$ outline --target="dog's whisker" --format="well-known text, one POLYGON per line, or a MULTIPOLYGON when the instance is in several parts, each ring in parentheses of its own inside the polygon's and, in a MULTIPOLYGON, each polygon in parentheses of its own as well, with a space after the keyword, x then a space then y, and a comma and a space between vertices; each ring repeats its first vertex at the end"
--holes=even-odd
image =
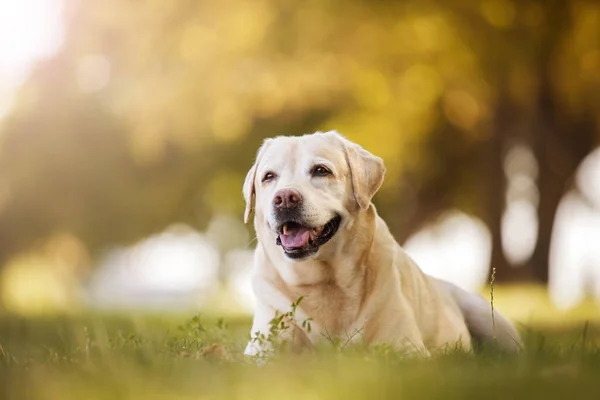
POLYGON ((255 237, 249 241, 251 242, 247 243, 246 247, 248 247, 254 243, 254 242, 258 242, 258 238, 257 236, 253 236, 255 237))

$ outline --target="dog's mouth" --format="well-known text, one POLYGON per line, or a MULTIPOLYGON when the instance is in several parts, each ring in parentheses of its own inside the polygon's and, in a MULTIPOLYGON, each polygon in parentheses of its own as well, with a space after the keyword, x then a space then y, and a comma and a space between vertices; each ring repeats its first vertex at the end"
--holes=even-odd
POLYGON ((319 248, 333 238, 340 225, 341 218, 338 214, 324 225, 315 228, 311 228, 294 221, 289 221, 282 224, 278 230, 279 234, 276 240, 276 244, 282 247, 287 256, 294 259, 301 259, 317 252, 319 248))

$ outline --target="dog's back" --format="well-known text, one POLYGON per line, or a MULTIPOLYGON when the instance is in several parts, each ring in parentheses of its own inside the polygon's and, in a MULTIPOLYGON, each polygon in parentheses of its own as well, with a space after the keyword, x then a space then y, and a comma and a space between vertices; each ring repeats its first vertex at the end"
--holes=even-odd
POLYGON ((523 345, 519 333, 511 323, 502 315, 498 312, 492 313, 492 309, 491 304, 482 297, 476 294, 467 291, 449 282, 440 279, 432 278, 436 280, 441 288, 450 294, 458 306, 462 313, 469 332, 475 341, 483 343, 497 343, 500 350, 512 353, 516 353, 523 349, 523 345))

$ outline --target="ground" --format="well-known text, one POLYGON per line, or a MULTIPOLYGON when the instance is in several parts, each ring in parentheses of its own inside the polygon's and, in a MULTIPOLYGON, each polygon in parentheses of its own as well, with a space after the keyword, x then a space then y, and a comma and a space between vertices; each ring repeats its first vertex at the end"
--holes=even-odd
POLYGON ((265 365, 259 366, 241 356, 248 337, 249 318, 230 318, 222 320, 210 315, 113 315, 89 314, 80 315, 27 318, 10 315, 0 315, 0 399, 192 399, 207 398, 278 399, 447 398, 474 399, 551 398, 600 399, 600 325, 583 320, 565 319, 554 324, 519 325, 527 344, 524 353, 516 357, 503 356, 488 348, 474 355, 447 350, 431 360, 406 359, 384 348, 367 350, 343 347, 343 343, 331 344, 313 353, 295 354, 283 353, 265 365))

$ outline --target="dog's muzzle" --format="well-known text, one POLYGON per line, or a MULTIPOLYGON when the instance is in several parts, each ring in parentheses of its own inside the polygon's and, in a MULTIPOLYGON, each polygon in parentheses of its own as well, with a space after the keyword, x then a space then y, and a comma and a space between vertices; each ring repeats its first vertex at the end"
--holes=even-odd
POLYGON ((281 224, 277 229, 278 233, 276 244, 282 247, 285 253, 289 258, 296 259, 303 259, 317 252, 319 247, 331 240, 339 228, 341 222, 341 218, 338 214, 324 225, 316 227, 310 227, 296 220, 289 220, 281 224))

